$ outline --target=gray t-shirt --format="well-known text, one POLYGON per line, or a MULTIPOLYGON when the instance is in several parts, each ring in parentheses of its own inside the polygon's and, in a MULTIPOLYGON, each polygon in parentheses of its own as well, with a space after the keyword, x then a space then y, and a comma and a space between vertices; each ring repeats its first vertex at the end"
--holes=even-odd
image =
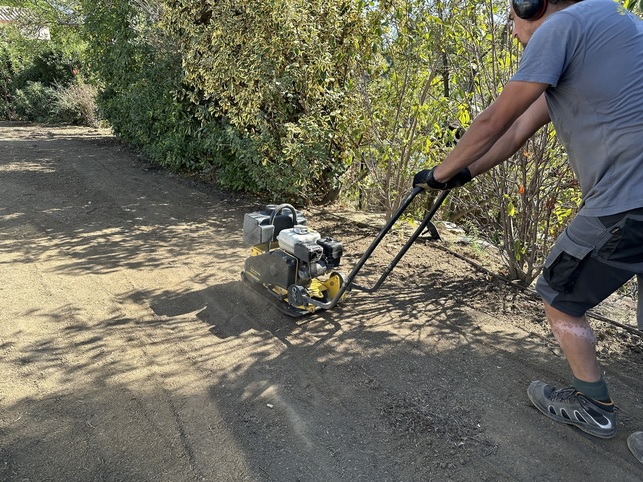
POLYGON ((550 16, 534 33, 524 51, 519 68, 511 80, 538 82, 550 84, 545 94, 550 115, 558 136, 566 149, 571 166, 579 181, 583 196, 583 205, 579 214, 590 216, 611 215, 643 206, 643 21, 612 0, 584 0, 550 16))

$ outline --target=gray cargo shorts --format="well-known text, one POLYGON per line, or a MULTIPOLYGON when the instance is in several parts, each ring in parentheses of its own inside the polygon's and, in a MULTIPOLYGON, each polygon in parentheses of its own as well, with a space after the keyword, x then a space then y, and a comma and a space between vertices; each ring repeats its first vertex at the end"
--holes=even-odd
POLYGON ((543 271, 536 284, 536 291, 548 303, 555 308, 571 316, 579 317, 605 299, 635 275, 643 273, 643 208, 612 216, 600 217, 576 216, 565 230, 559 237, 546 260, 543 271))

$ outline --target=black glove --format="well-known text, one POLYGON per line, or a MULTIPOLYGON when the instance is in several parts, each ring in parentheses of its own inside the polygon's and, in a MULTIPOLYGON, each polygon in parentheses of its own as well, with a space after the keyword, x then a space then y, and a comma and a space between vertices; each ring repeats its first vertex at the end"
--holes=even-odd
POLYGON ((460 171, 445 183, 441 183, 435 180, 433 176, 434 167, 433 169, 420 171, 414 176, 413 187, 421 187, 425 189, 438 190, 452 189, 455 188, 460 187, 472 180, 472 176, 469 168, 465 168, 460 171))
POLYGON ((470 171, 468 167, 458 172, 456 175, 446 182, 446 189, 451 189, 455 188, 460 187, 472 180, 472 176, 470 171))
POLYGON ((447 184, 436 181, 433 176, 433 172, 435 168, 428 170, 424 170, 419 172, 414 176, 413 183, 413 187, 421 187, 424 189, 439 190, 443 190, 447 188, 447 184))

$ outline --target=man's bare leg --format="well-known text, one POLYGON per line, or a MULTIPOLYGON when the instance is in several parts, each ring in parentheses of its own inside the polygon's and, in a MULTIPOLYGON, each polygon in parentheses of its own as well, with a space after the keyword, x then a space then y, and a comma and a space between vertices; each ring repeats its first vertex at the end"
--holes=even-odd
POLYGON ((596 355, 596 339, 586 317, 573 317, 559 310, 544 302, 547 317, 554 335, 565 355, 575 378, 588 382, 597 382, 602 378, 596 355))
POLYGON ((562 312, 545 302, 545 310, 552 330, 567 359, 573 374, 572 387, 558 389, 554 386, 538 380, 531 383, 527 391, 530 400, 544 415, 559 422, 574 425, 586 432, 601 438, 609 438, 614 436, 616 429, 616 410, 609 396, 607 385, 601 374, 596 355, 596 340, 586 317, 573 317, 562 312))

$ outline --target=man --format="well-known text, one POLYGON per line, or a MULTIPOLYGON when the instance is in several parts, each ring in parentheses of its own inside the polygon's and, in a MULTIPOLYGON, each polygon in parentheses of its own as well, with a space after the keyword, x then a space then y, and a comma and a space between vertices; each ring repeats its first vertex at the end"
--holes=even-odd
MULTIPOLYGON (((572 372, 572 387, 560 389, 540 381, 533 382, 528 389, 528 397, 542 413, 557 421, 573 425, 597 437, 610 438, 616 433, 616 411, 597 361, 594 334, 584 314, 637 274, 643 274, 643 22, 612 0, 512 0, 510 19, 514 22, 513 34, 525 48, 519 68, 494 103, 475 119, 467 132, 441 165, 416 174, 413 185, 430 189, 450 189, 461 185, 509 158, 541 127, 552 120, 582 190, 583 200, 579 212, 553 247, 535 287, 544 301, 545 311, 552 330, 568 361, 572 372)), ((641 449, 643 434, 632 434, 630 447, 641 449)), ((643 455, 631 449, 643 463, 643 455)))

